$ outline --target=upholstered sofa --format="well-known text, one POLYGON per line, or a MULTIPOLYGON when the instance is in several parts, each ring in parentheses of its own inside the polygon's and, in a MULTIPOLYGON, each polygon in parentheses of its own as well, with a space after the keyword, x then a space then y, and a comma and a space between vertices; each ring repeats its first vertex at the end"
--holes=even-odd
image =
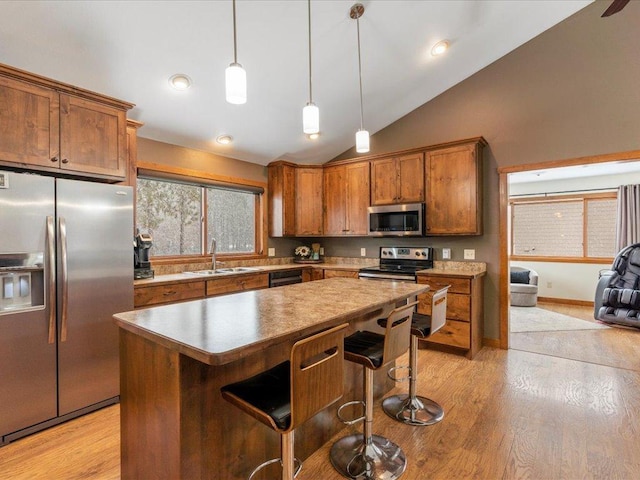
POLYGON ((521 267, 513 266, 510 269, 510 304, 513 306, 536 306, 538 293, 538 274, 533 270, 521 267))
POLYGON ((618 324, 640 328, 640 242, 621 249, 614 260, 611 270, 602 272, 596 288, 594 303, 594 317, 603 322, 614 324, 618 324))

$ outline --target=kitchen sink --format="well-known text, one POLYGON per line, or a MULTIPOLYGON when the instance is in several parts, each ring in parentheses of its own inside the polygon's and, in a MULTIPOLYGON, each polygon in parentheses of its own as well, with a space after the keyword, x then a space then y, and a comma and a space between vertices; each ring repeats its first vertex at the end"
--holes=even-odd
POLYGON ((208 269, 204 270, 192 271, 184 272, 185 274, 200 275, 213 275, 233 273, 237 273, 258 271, 263 270, 259 267, 234 267, 232 268, 219 268, 215 270, 208 269))
POLYGON ((246 272, 259 271, 263 269, 259 267, 234 267, 232 268, 220 268, 216 270, 216 272, 227 273, 242 272, 246 272))

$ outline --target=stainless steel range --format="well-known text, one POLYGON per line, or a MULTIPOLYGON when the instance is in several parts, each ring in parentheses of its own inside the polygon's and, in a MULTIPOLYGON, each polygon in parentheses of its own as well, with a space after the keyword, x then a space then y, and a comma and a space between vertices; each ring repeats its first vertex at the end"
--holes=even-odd
POLYGON ((359 278, 402 281, 409 282, 416 282, 416 272, 420 270, 433 268, 433 247, 380 247, 379 260, 379 266, 373 267, 366 267, 359 270, 359 278))

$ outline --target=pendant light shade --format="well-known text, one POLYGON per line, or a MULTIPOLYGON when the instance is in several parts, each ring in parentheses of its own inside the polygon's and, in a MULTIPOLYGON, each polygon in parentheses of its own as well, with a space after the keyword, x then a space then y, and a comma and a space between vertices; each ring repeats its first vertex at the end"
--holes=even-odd
POLYGON ((356 138, 356 153, 366 153, 370 151, 369 132, 366 130, 361 129, 356 132, 355 140, 356 138))
POLYGON ((313 102, 308 102, 303 109, 303 130, 305 134, 314 134, 319 133, 319 109, 313 102))
POLYGON ((309 100, 303 110, 303 132, 306 134, 318 134, 320 129, 319 124, 319 108, 313 103, 312 94, 312 77, 311 42, 311 1, 308 0, 308 42, 309 56, 308 54, 309 62, 309 100))
POLYGON ((247 89, 246 72, 243 68, 242 65, 237 62, 237 46, 236 23, 236 2, 233 0, 233 25, 234 47, 234 60, 225 71, 225 81, 226 101, 232 104, 244 104, 247 100, 247 89))
POLYGON ((232 63, 226 68, 225 73, 226 97, 226 101, 232 104, 244 104, 247 100, 247 91, 246 72, 239 63, 232 63))
POLYGON ((362 83, 361 58, 360 40, 359 19, 364 13, 365 10, 362 4, 357 3, 352 6, 350 10, 350 17, 356 20, 357 26, 358 67, 359 75, 360 112, 360 128, 356 133, 355 139, 356 141, 356 149, 357 153, 366 153, 370 151, 369 132, 363 128, 363 106, 362 83))

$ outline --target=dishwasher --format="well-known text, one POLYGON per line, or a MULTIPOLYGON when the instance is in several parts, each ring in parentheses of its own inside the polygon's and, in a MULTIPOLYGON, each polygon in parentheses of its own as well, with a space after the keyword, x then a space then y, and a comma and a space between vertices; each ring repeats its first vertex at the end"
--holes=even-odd
POLYGON ((294 270, 277 271, 269 273, 269 287, 275 287, 299 283, 302 283, 302 269, 296 269, 294 270))

